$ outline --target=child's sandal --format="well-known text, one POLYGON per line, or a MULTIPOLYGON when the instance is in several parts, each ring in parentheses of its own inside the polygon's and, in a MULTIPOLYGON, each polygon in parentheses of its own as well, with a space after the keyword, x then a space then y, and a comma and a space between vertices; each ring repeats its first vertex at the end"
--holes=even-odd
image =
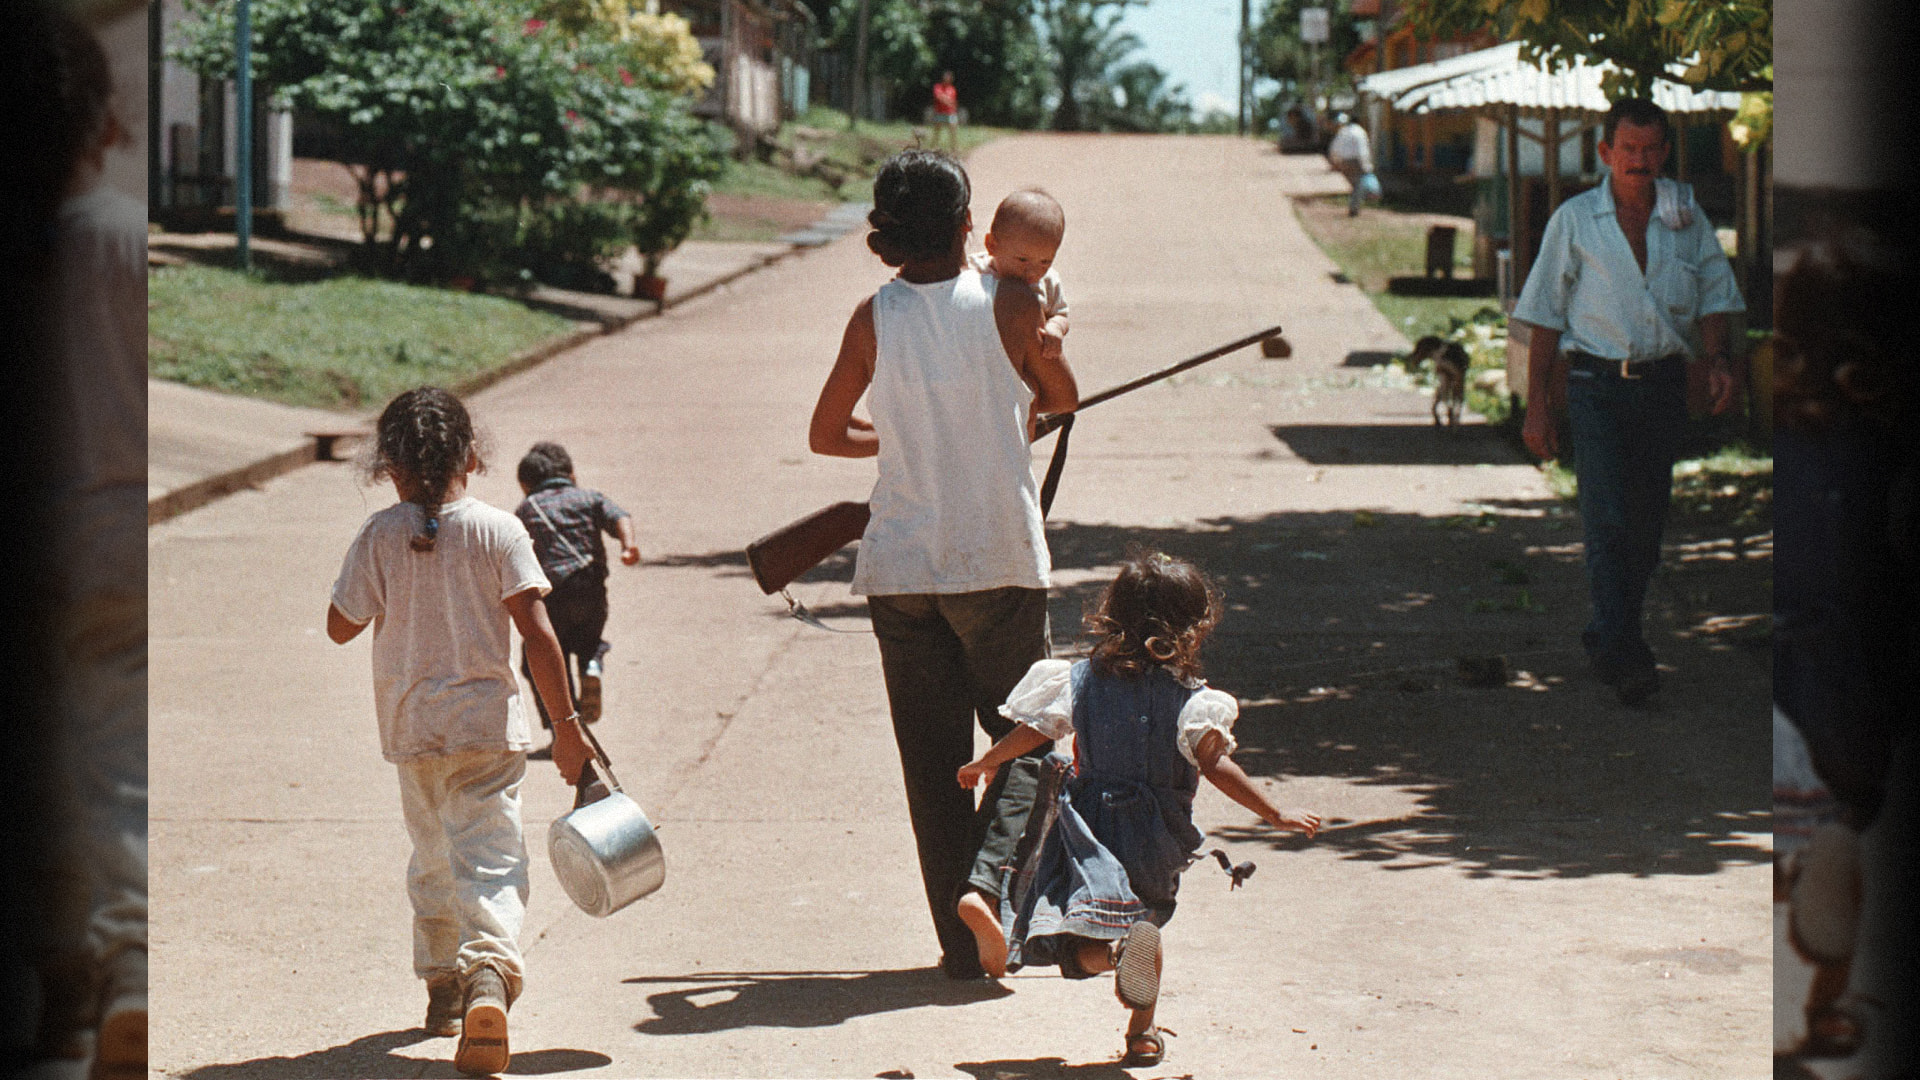
POLYGON ((1124 1067, 1145 1067, 1161 1064, 1166 1050, 1164 1036, 1174 1034, 1171 1030, 1155 1026, 1141 1032, 1128 1035, 1126 1039, 1125 1053, 1119 1064, 1124 1067))
POLYGON ((1117 951, 1115 990, 1120 1002, 1132 1010, 1152 1009, 1157 1000, 1159 977, 1159 929, 1153 922, 1141 921, 1132 925, 1117 951))

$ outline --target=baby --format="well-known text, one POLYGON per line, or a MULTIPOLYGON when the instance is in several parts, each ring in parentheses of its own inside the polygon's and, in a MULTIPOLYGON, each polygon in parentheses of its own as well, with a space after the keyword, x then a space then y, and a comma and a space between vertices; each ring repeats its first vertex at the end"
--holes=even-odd
POLYGON ((969 265, 979 272, 1024 282, 1035 289, 1046 322, 1040 332, 1044 359, 1057 360, 1062 356, 1062 342, 1069 329, 1068 310, 1059 277, 1050 267, 1064 235, 1064 213, 1056 200, 1041 190, 1029 188, 1010 193, 998 206, 984 239, 985 251, 969 255, 969 265))

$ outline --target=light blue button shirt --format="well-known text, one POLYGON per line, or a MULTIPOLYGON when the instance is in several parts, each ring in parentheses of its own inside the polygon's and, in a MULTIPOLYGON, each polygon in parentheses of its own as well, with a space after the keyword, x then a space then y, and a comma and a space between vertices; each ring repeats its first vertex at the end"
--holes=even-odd
POLYGON ((1693 203, 1691 223, 1676 230, 1666 226, 1657 213, 1651 216, 1646 233, 1647 267, 1644 275, 1619 224, 1608 176, 1597 187, 1565 201, 1548 221, 1537 258, 1511 317, 1561 333, 1560 347, 1614 360, 1650 360, 1678 353, 1699 355, 1698 321, 1706 315, 1746 311, 1731 268, 1704 213, 1693 203))

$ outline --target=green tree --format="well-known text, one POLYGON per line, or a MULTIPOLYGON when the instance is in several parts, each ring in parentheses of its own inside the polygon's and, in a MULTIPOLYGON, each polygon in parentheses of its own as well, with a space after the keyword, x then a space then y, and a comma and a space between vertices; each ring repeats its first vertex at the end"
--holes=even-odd
MULTIPOLYGON (((936 61, 929 74, 937 77, 940 71, 952 70, 971 121, 1023 128, 1035 127, 1044 120, 1044 100, 1049 87, 1048 62, 1040 43, 1030 0, 930 0, 926 7, 925 39, 936 61)), ((914 115, 930 101, 931 82, 904 87, 908 115, 914 115)))
POLYGON ((1192 108, 1182 84, 1169 85, 1167 73, 1149 62, 1138 61, 1115 69, 1110 78, 1115 93, 1108 104, 1103 104, 1099 126, 1104 130, 1143 132, 1184 131, 1192 125, 1192 108))
POLYGON ((1046 45, 1051 54, 1054 88, 1059 98, 1051 121, 1054 129, 1064 131, 1093 130, 1113 95, 1112 72, 1142 46, 1137 36, 1120 28, 1125 7, 1144 4, 1147 0, 1038 0, 1037 6, 1046 45))
MULTIPOLYGON (((636 202, 674 195, 667 164, 678 154, 713 155, 712 142, 683 97, 657 85, 671 76, 634 68, 633 51, 613 34, 562 34, 521 0, 480 4, 459 0, 406 0, 388 7, 356 0, 252 0, 253 74, 280 105, 335 124, 349 138, 364 236, 374 270, 428 279, 470 274, 538 254, 542 245, 559 245, 558 256, 588 261, 621 247, 636 202), (614 192, 620 197, 602 206, 592 195, 614 192), (377 239, 384 216, 389 236, 377 239)), ((191 69, 221 79, 234 73, 233 0, 191 0, 174 55, 191 69)))
POLYGON ((1363 43, 1359 22, 1352 14, 1349 5, 1320 0, 1268 0, 1253 32, 1255 73, 1281 83, 1283 96, 1298 96, 1315 73, 1311 65, 1317 51, 1318 75, 1332 82, 1344 82, 1347 78, 1340 61, 1363 43), (1301 40, 1301 10, 1310 6, 1329 9, 1329 40, 1315 46, 1301 40))
POLYGON ((1771 0, 1404 0, 1407 18, 1422 37, 1443 37, 1488 27, 1505 39, 1521 41, 1523 57, 1552 71, 1584 58, 1611 62, 1618 68, 1602 82, 1608 97, 1644 96, 1672 62, 1684 65, 1683 81, 1695 88, 1745 92, 1772 91, 1771 0))

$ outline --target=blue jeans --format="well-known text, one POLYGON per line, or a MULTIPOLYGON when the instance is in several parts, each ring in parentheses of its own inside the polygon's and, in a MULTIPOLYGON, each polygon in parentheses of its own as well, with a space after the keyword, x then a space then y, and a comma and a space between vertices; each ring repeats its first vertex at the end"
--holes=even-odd
POLYGON ((1624 379, 1618 374, 1585 369, 1574 361, 1568 373, 1568 406, 1592 613, 1582 638, 1588 653, 1599 664, 1649 667, 1653 660, 1640 631, 1646 589, 1657 563, 1670 500, 1672 468, 1685 431, 1687 416, 1685 363, 1670 361, 1658 364, 1644 378, 1624 379))

